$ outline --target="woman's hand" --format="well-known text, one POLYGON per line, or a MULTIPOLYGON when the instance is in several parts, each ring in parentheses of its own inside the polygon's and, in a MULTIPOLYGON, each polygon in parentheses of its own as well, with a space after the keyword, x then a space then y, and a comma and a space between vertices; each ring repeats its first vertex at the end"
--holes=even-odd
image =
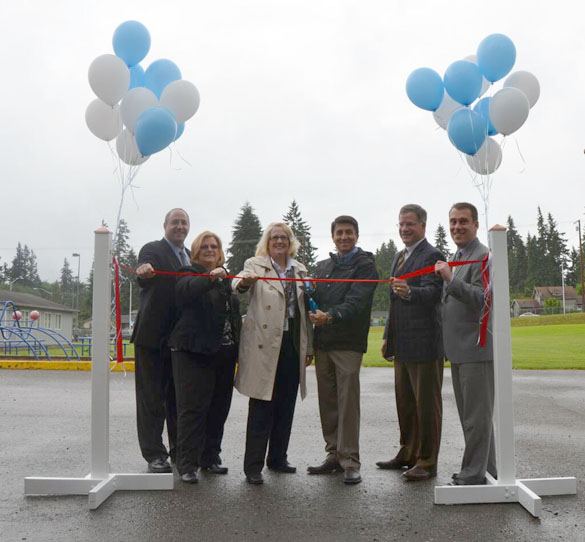
POLYGON ((251 273, 246 271, 241 274, 242 279, 241 280, 240 285, 247 288, 253 285, 258 279, 258 275, 254 273, 251 273))
POLYGON ((218 267, 210 271, 210 278, 213 282, 219 278, 221 279, 225 279, 227 275, 226 270, 222 267, 218 267))

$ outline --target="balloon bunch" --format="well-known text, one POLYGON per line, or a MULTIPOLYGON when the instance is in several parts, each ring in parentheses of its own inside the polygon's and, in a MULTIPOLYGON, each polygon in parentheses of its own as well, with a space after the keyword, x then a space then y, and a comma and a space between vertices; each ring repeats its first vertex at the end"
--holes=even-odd
POLYGON ((435 71, 429 68, 420 68, 412 72, 406 81, 406 91, 409 98, 416 106, 433 112, 434 119, 441 128, 446 129, 451 143, 466 156, 466 161, 472 171, 482 176, 491 174, 500 166, 502 158, 502 147, 492 136, 499 134, 506 136, 516 132, 526 121, 530 109, 540 97, 540 86, 536 77, 528 71, 516 71, 506 78, 501 89, 490 96, 482 97, 491 88, 493 83, 502 79, 509 74, 516 61, 516 49, 511 39, 502 34, 491 34, 481 41, 476 54, 454 62, 447 68, 443 78, 435 71))
MULTIPOLYGON (((94 135, 108 143, 116 138, 115 151, 118 159, 130 167, 125 171, 121 162, 118 167, 122 188, 121 209, 125 190, 129 187, 138 171, 138 167, 152 155, 164 149, 182 135, 186 121, 193 117, 199 107, 200 99, 198 89, 190 82, 182 79, 181 70, 169 59, 156 59, 144 70, 139 63, 144 59, 150 50, 151 40, 147 27, 137 21, 127 21, 118 26, 113 35, 113 48, 116 55, 106 54, 97 57, 90 65, 88 75, 89 83, 97 98, 88 105, 85 116, 87 126, 94 135)), ((119 210, 117 224, 120 217, 119 210)))

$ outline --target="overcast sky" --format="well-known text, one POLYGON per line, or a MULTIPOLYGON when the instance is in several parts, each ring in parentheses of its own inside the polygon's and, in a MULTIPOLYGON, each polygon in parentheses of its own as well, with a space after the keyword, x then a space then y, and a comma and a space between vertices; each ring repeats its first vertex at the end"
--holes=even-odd
POLYGON ((121 198, 108 145, 89 132, 84 119, 86 105, 95 98, 86 79, 89 65, 96 56, 112 52, 112 34, 120 22, 139 19, 150 30, 152 45, 143 67, 158 58, 170 58, 201 93, 201 107, 173 148, 152 156, 142 167, 135 182, 138 187, 125 201, 122 214, 131 229, 131 244, 137 251, 145 242, 162 237, 163 214, 172 207, 184 207, 191 216, 190 242, 203 229, 215 230, 229 246, 232 225, 245 200, 253 205, 263 225, 280 218, 295 198, 323 258, 332 247, 328 224, 338 214, 352 214, 360 223, 360 246, 372 251, 391 237, 400 245, 396 229, 399 206, 415 201, 429 211, 428 237, 432 239, 438 222, 446 226, 449 205, 463 199, 484 207, 464 162, 430 114, 409 103, 404 84, 411 70, 427 65, 442 74, 450 63, 475 52, 481 39, 494 32, 507 34, 518 49, 515 69, 532 71, 541 83, 541 96, 523 127, 506 141, 502 166, 494 175, 488 222, 502 224, 511 213, 521 233, 535 232, 537 207, 554 216, 571 245, 578 245, 574 221, 585 218, 585 129, 585 68, 582 18, 576 16, 577 1, 553 2, 496 0, 484 1, 313 0, 131 1, 23 1, 4 3, 0 20, 0 63, 3 73, 0 106, 0 145, 2 160, 0 264, 13 259, 18 241, 35 250, 42 280, 57 280, 65 257, 78 270, 72 252, 81 252, 81 279, 87 278, 92 260, 93 232, 103 219, 113 227, 121 198))

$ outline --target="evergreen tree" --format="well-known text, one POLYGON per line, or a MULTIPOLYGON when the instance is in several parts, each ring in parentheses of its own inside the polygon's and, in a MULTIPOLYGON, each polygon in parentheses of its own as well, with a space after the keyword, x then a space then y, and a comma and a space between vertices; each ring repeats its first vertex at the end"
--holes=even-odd
MULTIPOLYGON (((392 263, 397 251, 397 247, 391 238, 387 243, 382 243, 381 247, 375 251, 375 261, 379 277, 385 279, 390 277, 392 263)), ((380 283, 375 291, 373 301, 373 310, 384 311, 388 309, 390 297, 390 283, 380 283)))
POLYGON ((526 247, 527 269, 526 279, 524 285, 524 294, 527 296, 531 296, 533 292, 534 287, 542 285, 539 275, 540 256, 536 236, 531 236, 529 232, 527 236, 526 247))
MULTIPOLYGON (((8 273, 8 278, 11 282, 18 278, 25 279, 27 278, 27 257, 25 257, 24 251, 22 247, 20 242, 19 242, 16 249, 16 253, 11 266, 8 273)), ((27 251, 28 254, 28 248, 27 251)))
POLYGON ((435 231, 434 245, 445 257, 447 260, 451 258, 452 253, 449 249, 447 234, 445 229, 440 223, 435 231))
POLYGON ((300 247, 297 253, 296 259, 304 264, 307 268, 310 276, 314 272, 316 265, 316 251, 311 242, 311 237, 310 228, 302 218, 297 203, 293 199, 288 211, 283 217, 283 221, 289 226, 300 243, 300 247))
POLYGON ((578 251, 573 246, 569 255, 569 262, 565 270, 565 285, 570 286, 576 287, 579 282, 580 284, 580 260, 578 251))
POLYGON ((231 274, 239 273, 243 268, 244 262, 250 257, 254 256, 258 242, 262 234, 260 221, 248 201, 242 207, 234 225, 232 231, 232 241, 227 251, 229 255, 226 264, 231 274))
POLYGON ((508 216, 507 222, 508 226, 507 234, 509 279, 510 287, 510 292, 522 294, 525 288, 527 269, 527 260, 526 247, 521 237, 517 231, 512 217, 508 216))
MULTIPOLYGON (((42 283, 38 274, 38 270, 35 252, 31 248, 28 255, 27 266, 27 273, 28 285, 38 287, 42 283)), ((29 249, 28 248, 25 244, 25 249, 29 249)))
POLYGON ((68 261, 65 257, 63 266, 61 270, 61 277, 59 281, 59 302, 70 307, 75 307, 75 284, 72 271, 68 261))

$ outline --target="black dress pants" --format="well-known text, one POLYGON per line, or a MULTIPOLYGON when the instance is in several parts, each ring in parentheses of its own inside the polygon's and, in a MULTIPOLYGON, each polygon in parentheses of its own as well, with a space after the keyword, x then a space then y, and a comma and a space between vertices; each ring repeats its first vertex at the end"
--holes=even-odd
POLYGON ((244 471, 247 475, 260 473, 264 466, 267 448, 269 443, 268 457, 267 461, 268 465, 279 465, 287 462, 287 453, 290 437, 299 383, 299 356, 295 349, 291 332, 285 331, 283 337, 274 385, 272 400, 267 401, 250 398, 249 407, 244 464, 244 471))
POLYGON ((192 472, 198 468, 221 463, 220 455, 224 426, 230 409, 233 391, 234 374, 237 355, 236 346, 223 346, 216 354, 204 355, 178 351, 172 352, 172 365, 176 391, 178 418, 177 453, 176 465, 180 474, 192 472))
POLYGON ((144 458, 148 463, 159 458, 165 459, 170 455, 174 460, 177 429, 177 419, 171 360, 171 353, 169 348, 148 348, 135 345, 135 378, 138 440, 144 458), (161 437, 166 419, 169 445, 168 453, 161 437))

